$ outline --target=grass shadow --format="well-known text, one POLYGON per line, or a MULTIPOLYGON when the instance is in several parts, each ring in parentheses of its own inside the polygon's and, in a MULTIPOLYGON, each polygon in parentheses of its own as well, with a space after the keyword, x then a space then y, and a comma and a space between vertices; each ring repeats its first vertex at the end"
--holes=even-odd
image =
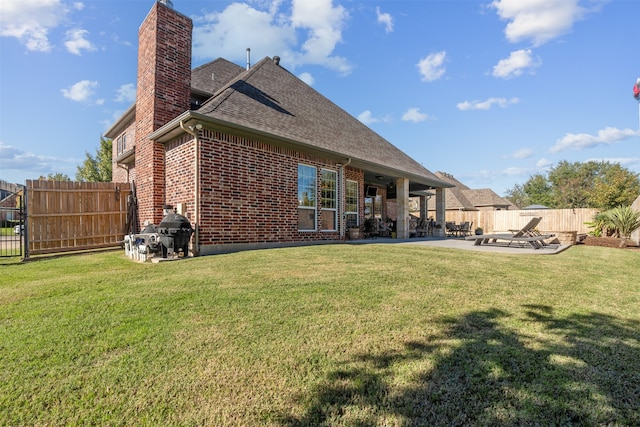
POLYGON ((498 310, 472 312, 458 318, 441 319, 442 332, 422 341, 406 342, 402 350, 358 355, 328 375, 312 394, 301 399, 307 411, 299 417, 283 416, 282 425, 295 426, 348 425, 353 426, 394 425, 418 426, 507 425, 640 425, 640 322, 630 321, 596 313, 558 316, 547 306, 524 306, 522 314, 515 315, 498 310), (503 325, 514 319, 530 326, 527 331, 538 330, 544 333, 524 333, 503 325), (414 369, 408 377, 398 382, 398 374, 427 361, 432 361, 431 369, 414 369))

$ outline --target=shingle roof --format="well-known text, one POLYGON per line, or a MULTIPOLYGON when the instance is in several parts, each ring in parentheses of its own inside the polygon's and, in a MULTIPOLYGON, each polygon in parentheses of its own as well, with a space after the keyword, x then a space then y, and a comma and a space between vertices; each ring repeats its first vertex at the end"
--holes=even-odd
MULTIPOLYGON (((353 165, 366 169, 376 167, 397 172, 399 176, 408 176, 411 180, 436 187, 448 185, 413 159, 295 76, 269 58, 265 58, 250 69, 242 72, 232 79, 197 110, 198 114, 223 122, 295 143, 301 147, 353 159, 353 165)), ((206 77, 215 67, 215 62, 202 67, 198 74, 206 77)))
POLYGON ((463 184, 451 175, 447 173, 438 171, 434 174, 442 180, 456 186, 445 190, 446 209, 462 210, 477 210, 478 207, 485 207, 489 206, 503 208, 507 208, 516 207, 510 201, 497 195, 492 189, 471 189, 467 186, 463 184))
POLYGON ((246 70, 238 65, 219 57, 218 59, 202 65, 192 70, 191 77, 191 86, 193 90, 212 95, 223 87, 231 80, 246 70))

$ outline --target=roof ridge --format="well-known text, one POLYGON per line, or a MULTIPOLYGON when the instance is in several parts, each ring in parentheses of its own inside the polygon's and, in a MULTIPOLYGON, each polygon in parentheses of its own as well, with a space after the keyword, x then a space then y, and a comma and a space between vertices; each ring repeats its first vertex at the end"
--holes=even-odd
POLYGON ((223 98, 221 98, 220 102, 213 108, 206 110, 205 109, 208 105, 213 103, 217 99, 228 89, 236 90, 231 87, 238 82, 244 80, 245 82, 260 68, 270 59, 268 56, 258 62, 248 69, 239 74, 235 77, 230 80, 217 91, 206 101, 202 105, 198 111, 204 114, 215 111, 216 108, 230 96, 232 95, 232 92, 228 94, 223 98))

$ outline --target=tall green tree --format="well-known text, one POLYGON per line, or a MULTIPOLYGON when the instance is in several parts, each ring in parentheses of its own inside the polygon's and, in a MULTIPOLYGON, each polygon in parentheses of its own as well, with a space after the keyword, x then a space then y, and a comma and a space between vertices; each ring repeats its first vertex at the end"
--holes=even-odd
POLYGON ((590 194, 589 201, 590 205, 603 209, 612 209, 621 206, 631 205, 636 198, 640 195, 640 182, 638 174, 634 174, 617 163, 613 164, 602 162, 600 173, 594 178, 593 190, 590 194))
POLYGON ((553 208, 593 208, 606 210, 623 205, 631 205, 640 192, 640 174, 636 174, 617 163, 601 161, 578 162, 572 163, 562 160, 545 175, 537 174, 530 177, 528 181, 521 185, 517 185, 507 192, 507 198, 520 207, 532 204, 540 204, 553 208))
POLYGON ((529 201, 529 197, 525 191, 522 185, 516 184, 514 187, 506 191, 505 198, 512 202, 515 205, 520 208, 530 205, 529 201))
POLYGON ((528 197, 527 204, 525 205, 538 204, 550 207, 554 207, 553 197, 551 191, 551 186, 546 177, 540 174, 533 175, 522 187, 525 193, 528 197))
POLYGON ((112 179, 112 140, 101 136, 100 139, 100 146, 96 149, 96 153, 95 157, 91 156, 88 152, 85 152, 86 158, 82 165, 77 167, 76 180, 86 182, 110 182, 112 179))
POLYGON ((558 165, 549 171, 547 178, 551 186, 552 206, 558 208, 584 208, 589 207, 589 194, 592 189, 595 172, 594 162, 580 163, 570 163, 566 161, 561 161, 558 165))

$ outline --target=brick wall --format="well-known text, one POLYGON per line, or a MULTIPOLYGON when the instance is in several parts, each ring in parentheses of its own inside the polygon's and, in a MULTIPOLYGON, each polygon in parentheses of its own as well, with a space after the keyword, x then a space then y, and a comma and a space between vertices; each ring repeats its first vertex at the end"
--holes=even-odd
POLYGON ((112 182, 125 182, 133 180, 132 173, 135 166, 135 161, 129 165, 129 173, 127 173, 127 169, 118 166, 115 160, 119 155, 118 150, 118 138, 122 137, 123 134, 126 134, 126 142, 127 140, 125 151, 129 150, 135 146, 135 130, 136 126, 135 121, 131 121, 127 126, 125 130, 121 132, 118 136, 112 140, 112 159, 114 159, 112 166, 112 182))
POLYGON ((157 224, 162 220, 162 208, 165 203, 164 145, 148 140, 149 134, 190 108, 191 43, 192 23, 191 19, 160 3, 156 2, 141 26, 139 32, 137 93, 136 98, 136 127, 135 131, 136 145, 136 181, 140 222, 147 220, 157 224))
POLYGON ((176 208, 178 204, 182 203, 186 204, 187 210, 184 214, 189 219, 192 224, 195 222, 194 212, 195 194, 195 140, 189 135, 185 135, 165 145, 165 157, 166 161, 165 168, 165 198, 166 204, 170 205, 176 208))
MULTIPOLYGON (((298 231, 297 168, 299 163, 317 167, 318 174, 318 196, 320 192, 320 168, 336 170, 335 161, 312 156, 289 149, 205 129, 201 133, 201 148, 200 245, 275 243, 340 239, 339 231, 298 231)), ((166 199, 168 204, 187 203, 187 216, 193 223, 194 203, 194 141, 184 137, 166 144, 166 199)), ((363 171, 346 167, 345 178, 360 181, 360 215, 363 215, 363 171)))

